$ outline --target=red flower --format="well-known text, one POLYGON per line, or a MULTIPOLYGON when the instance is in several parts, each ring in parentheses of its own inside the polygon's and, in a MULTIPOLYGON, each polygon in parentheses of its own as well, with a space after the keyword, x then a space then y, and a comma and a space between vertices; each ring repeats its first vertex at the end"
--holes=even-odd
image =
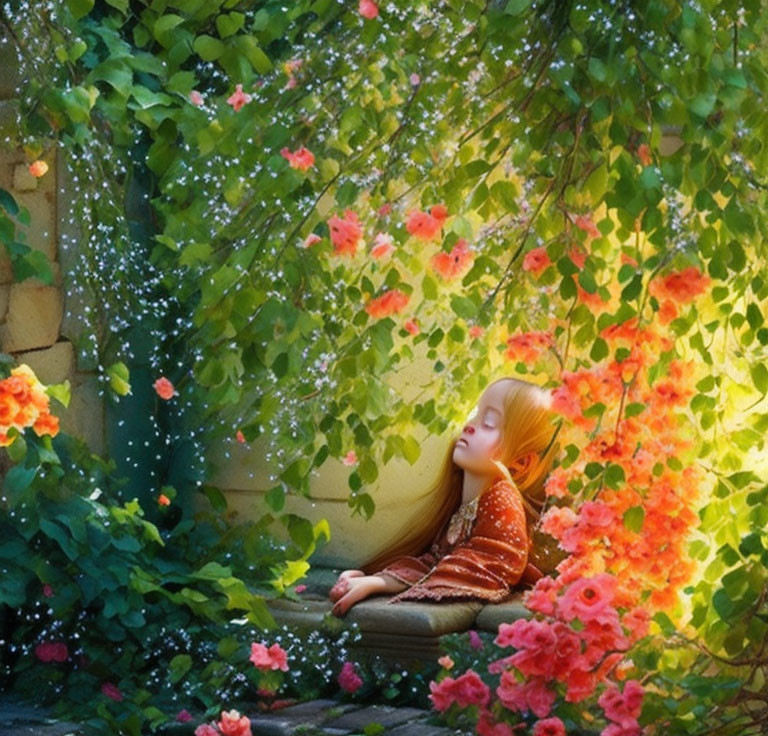
POLYGON ((534 724, 532 736, 566 736, 566 731, 563 723, 558 717, 553 717, 538 721, 534 724))
POLYGON ((379 208, 377 212, 379 216, 384 216, 390 213, 392 209, 392 208, 391 204, 387 203, 385 203, 379 208))
POLYGON ((334 251, 336 255, 342 255, 355 256, 359 241, 362 236, 362 227, 357 215, 353 210, 345 210, 343 219, 334 214, 328 221, 331 240, 334 246, 334 251))
POLYGON ((554 339, 551 333, 539 331, 530 331, 532 332, 522 333, 509 337, 506 342, 508 346, 504 356, 511 360, 519 360, 525 363, 532 363, 536 361, 544 350, 554 344, 554 339))
POLYGON ((238 429, 236 433, 236 438, 237 442, 241 443, 241 444, 246 442, 246 439, 244 435, 241 430, 238 429))
POLYGON ((242 92, 242 84, 238 83, 236 86, 236 91, 227 99, 227 103, 231 105, 236 113, 246 104, 251 101, 252 98, 250 94, 242 92))
POLYGON ((398 289, 392 289, 369 301, 364 310, 373 318, 378 319, 390 316, 403 310, 407 304, 410 297, 398 289))
POLYGON ((44 596, 48 597, 52 597, 54 594, 52 587, 48 584, 43 585, 43 592, 44 596))
POLYGON ((459 276, 474 259, 474 253, 468 248, 466 239, 460 238, 449 253, 442 250, 432 257, 431 262, 432 267, 446 280, 451 280, 459 276))
POLYGON ((186 709, 182 709, 176 716, 176 721, 183 723, 188 722, 192 720, 192 716, 186 709))
POLYGON ((170 399, 174 396, 175 390, 173 384, 166 377, 160 377, 154 382, 153 386, 159 396, 166 400, 170 399))
POLYGON ((658 298, 667 297, 681 303, 691 302, 696 296, 706 291, 711 282, 711 278, 703 274, 694 266, 689 266, 681 271, 671 273, 661 279, 654 279, 649 284, 649 292, 658 298))
POLYGON ((106 696, 117 702, 123 701, 123 695, 119 689, 113 683, 109 682, 104 682, 101 687, 101 692, 106 696))
POLYGON ((63 662, 67 660, 68 656, 68 650, 66 644, 59 642, 44 642, 36 645, 34 652, 38 659, 43 662, 63 662))
POLYGON ((643 166, 649 166, 652 162, 652 158, 649 145, 646 142, 637 147, 637 154, 643 166))
POLYGON ((468 331, 469 335, 473 338, 478 338, 482 336, 484 332, 484 328, 477 325, 472 325, 468 331))
POLYGON ((304 171, 314 166, 315 158, 312 152, 305 147, 301 147, 292 153, 287 147, 283 147, 280 152, 282 156, 288 160, 291 167, 304 171))
POLYGON ((379 12, 378 6, 371 0, 360 0, 358 9, 360 14, 367 19, 373 19, 378 16, 379 12))
POLYGON ((583 230, 588 234, 590 238, 597 238, 601 236, 600 232, 593 221, 590 215, 578 215, 573 220, 574 224, 579 228, 583 230))
POLYGON ((599 623, 609 623, 616 618, 616 611, 612 604, 615 592, 616 578, 608 573, 601 573, 590 578, 582 578, 571 584, 565 593, 558 600, 559 610, 566 619, 570 620, 576 617, 585 624, 591 621, 599 623))
POLYGON ((172 503, 171 502, 170 498, 166 495, 162 493, 161 493, 158 498, 158 504, 164 506, 168 506, 172 503))

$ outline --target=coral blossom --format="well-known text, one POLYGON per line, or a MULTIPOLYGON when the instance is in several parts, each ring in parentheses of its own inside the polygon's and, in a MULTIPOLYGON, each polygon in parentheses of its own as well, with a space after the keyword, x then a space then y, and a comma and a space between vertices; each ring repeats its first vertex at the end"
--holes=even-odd
POLYGON ((221 717, 217 725, 220 731, 223 736, 252 736, 250 720, 247 716, 241 714, 236 710, 222 711, 221 717))
POLYGON ((236 113, 246 104, 251 101, 252 97, 250 94, 242 92, 242 84, 237 83, 235 92, 227 99, 227 103, 231 105, 236 113))
POLYGON ((410 297, 398 289, 392 289, 373 299, 366 305, 365 310, 370 316, 376 319, 384 318, 403 310, 409 301, 410 297))
POLYGON ((302 171, 306 171, 314 165, 315 159, 314 154, 305 147, 302 146, 293 153, 287 147, 283 147, 280 152, 283 157, 287 159, 291 167, 302 171))
POLYGON ((460 238, 453 247, 450 252, 441 251, 434 255, 430 262, 433 268, 441 277, 447 281, 452 280, 461 274, 474 260, 474 252, 469 248, 466 239, 460 238))
POLYGON ((419 210, 410 211, 406 225, 406 229, 409 234, 426 241, 431 241, 438 237, 441 231, 444 222, 448 215, 447 210, 444 205, 439 204, 431 207, 429 214, 419 210))
POLYGON ((37 178, 42 177, 49 169, 48 165, 45 161, 41 160, 35 160, 29 167, 29 171, 31 175, 37 178))
POLYGON ((377 17, 379 13, 379 10, 377 4, 371 0, 360 0, 358 10, 363 17, 367 19, 373 19, 377 17))
POLYGON ((160 377, 152 384, 157 394, 163 399, 168 400, 174 396, 175 390, 171 381, 164 377, 160 377))
POLYGON ((334 246, 334 251, 336 255, 340 255, 355 256, 358 244, 362 236, 362 226, 356 213, 350 209, 346 209, 342 218, 335 215, 331 216, 328 221, 331 240, 334 246))
POLYGON ((546 719, 540 720, 535 723, 532 732, 532 736, 566 736, 566 731, 563 723, 558 717, 552 717, 546 719))
POLYGON ((252 663, 259 669, 264 671, 281 669, 283 671, 288 671, 287 659, 287 655, 284 649, 277 643, 273 644, 268 648, 262 643, 253 642, 251 645, 251 654, 249 658, 252 663))
POLYGON ((544 246, 540 246, 527 252, 523 260, 522 266, 523 270, 530 272, 537 275, 551 265, 551 261, 544 246))

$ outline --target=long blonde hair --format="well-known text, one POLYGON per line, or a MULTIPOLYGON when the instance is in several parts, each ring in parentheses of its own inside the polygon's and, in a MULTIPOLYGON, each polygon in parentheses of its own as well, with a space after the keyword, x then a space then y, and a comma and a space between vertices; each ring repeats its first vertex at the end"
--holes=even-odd
MULTIPOLYGON (((489 385, 503 381, 509 384, 503 400, 504 410, 499 443, 495 463, 499 469, 499 477, 504 477, 516 486, 522 494, 529 530, 538 522, 545 501, 544 484, 560 448, 559 443, 555 441, 560 425, 554 426, 549 392, 535 384, 513 377, 503 377, 489 385), (515 462, 531 453, 535 456, 521 471, 515 462)), ((367 574, 372 574, 403 555, 418 555, 426 551, 430 545, 442 532, 461 503, 464 470, 453 461, 454 445, 464 427, 450 443, 436 482, 428 496, 428 506, 421 511, 414 527, 408 529, 381 553, 360 567, 367 574)))

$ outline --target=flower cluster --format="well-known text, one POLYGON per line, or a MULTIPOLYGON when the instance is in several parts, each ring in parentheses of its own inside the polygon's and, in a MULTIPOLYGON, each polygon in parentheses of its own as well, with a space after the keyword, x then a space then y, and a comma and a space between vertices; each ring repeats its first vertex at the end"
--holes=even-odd
POLYGON ((49 398, 43 385, 29 366, 23 364, 12 369, 10 376, 0 381, 0 446, 9 446, 14 442, 16 435, 8 436, 12 427, 22 434, 27 427, 31 427, 37 436, 49 435, 54 438, 59 432, 59 419, 49 412, 49 398))

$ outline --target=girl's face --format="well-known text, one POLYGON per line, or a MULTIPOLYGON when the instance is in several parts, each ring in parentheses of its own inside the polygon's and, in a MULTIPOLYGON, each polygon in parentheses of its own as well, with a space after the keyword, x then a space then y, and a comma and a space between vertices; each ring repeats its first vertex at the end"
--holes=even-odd
POLYGON ((453 460, 460 467, 467 471, 482 475, 489 475, 499 472, 492 459, 501 439, 501 429, 503 413, 503 399, 505 392, 504 382, 499 382, 487 388, 481 397, 476 408, 472 413, 453 449, 453 460))

